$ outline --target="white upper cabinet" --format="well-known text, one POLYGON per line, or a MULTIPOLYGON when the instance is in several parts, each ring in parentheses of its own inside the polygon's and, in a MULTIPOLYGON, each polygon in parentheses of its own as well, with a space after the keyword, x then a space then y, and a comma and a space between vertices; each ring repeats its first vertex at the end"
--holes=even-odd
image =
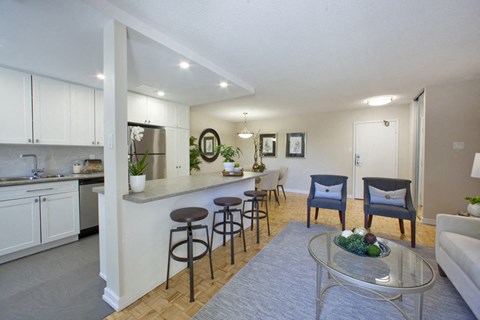
POLYGON ((71 145, 96 145, 95 132, 95 94, 94 89, 72 84, 70 85, 71 109, 71 145))
POLYGON ((31 76, 32 75, 4 68, 0 68, 0 109, 1 113, 0 122, 0 143, 10 143, 17 144, 32 143, 33 136, 32 127, 31 83, 31 76))
POLYGON ((147 101, 146 116, 148 123, 151 124, 163 126, 165 125, 165 108, 162 100, 156 99, 151 97, 147 97, 147 101))
POLYGON ((189 106, 178 104, 131 92, 128 92, 128 121, 137 123, 178 128, 189 129, 189 106))
POLYGON ((127 97, 127 101, 128 115, 127 117, 129 122, 142 123, 147 123, 147 98, 146 96, 131 92, 128 92, 127 97))
POLYGON ((44 144, 49 144, 66 145, 70 144, 70 84, 66 82, 56 80, 33 75, 33 109, 34 131, 35 143, 44 144))
POLYGON ((99 90, 95 90, 95 131, 96 145, 99 146, 103 146, 104 144, 104 109, 103 96, 103 92, 99 90))
POLYGON ((166 168, 167 178, 179 176, 188 176, 190 171, 189 166, 189 130, 176 128, 172 128, 166 127, 166 153, 167 163, 166 168))

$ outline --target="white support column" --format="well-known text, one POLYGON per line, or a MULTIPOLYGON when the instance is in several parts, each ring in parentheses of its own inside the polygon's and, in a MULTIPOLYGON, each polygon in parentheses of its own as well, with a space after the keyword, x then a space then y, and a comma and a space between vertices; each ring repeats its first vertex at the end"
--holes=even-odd
POLYGON ((127 134, 127 47, 126 26, 116 21, 113 21, 104 27, 104 58, 103 62, 105 78, 104 83, 104 135, 105 139, 104 148, 105 174, 105 225, 103 225, 105 246, 105 273, 107 285, 104 291, 103 299, 116 310, 121 310, 121 299, 124 294, 124 281, 123 240, 123 208, 122 199, 123 195, 128 193, 127 148, 128 141, 127 134))

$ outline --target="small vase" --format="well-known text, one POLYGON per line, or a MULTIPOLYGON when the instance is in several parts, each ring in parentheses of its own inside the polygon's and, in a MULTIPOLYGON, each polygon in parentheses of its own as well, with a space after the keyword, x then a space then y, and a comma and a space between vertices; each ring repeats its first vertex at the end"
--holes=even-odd
POLYGON ((467 208, 467 212, 471 215, 473 216, 480 217, 480 204, 468 204, 467 208))
POLYGON ((143 192, 145 188, 146 179, 146 175, 141 175, 137 176, 130 176, 130 185, 132 192, 143 192))

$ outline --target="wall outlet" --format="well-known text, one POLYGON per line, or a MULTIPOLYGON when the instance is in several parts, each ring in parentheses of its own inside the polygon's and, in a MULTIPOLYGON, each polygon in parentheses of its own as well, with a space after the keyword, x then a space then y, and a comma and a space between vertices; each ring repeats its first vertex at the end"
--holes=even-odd
POLYGON ((90 154, 89 157, 89 159, 95 159, 95 154, 90 154))

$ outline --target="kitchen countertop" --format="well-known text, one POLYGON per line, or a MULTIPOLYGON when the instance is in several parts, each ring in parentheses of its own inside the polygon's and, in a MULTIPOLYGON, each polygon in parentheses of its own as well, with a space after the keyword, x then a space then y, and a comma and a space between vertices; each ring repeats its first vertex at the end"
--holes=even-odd
MULTIPOLYGON (((76 180, 80 180, 94 178, 99 178, 104 177, 103 171, 98 173, 84 174, 73 174, 65 175, 61 177, 44 178, 29 180, 18 180, 0 181, 0 187, 20 185, 36 184, 41 183, 54 182, 67 181, 76 180)), ((9 177, 4 177, 7 178, 9 177)))
MULTIPOLYGON (((186 176, 146 181, 145 192, 135 193, 131 192, 123 197, 124 200, 140 204, 172 197, 180 195, 217 187, 263 176, 266 173, 248 172, 244 172, 244 176, 223 176, 221 172, 210 173, 190 176, 186 176)), ((103 194, 105 188, 101 187, 97 187, 92 190, 103 194)))

